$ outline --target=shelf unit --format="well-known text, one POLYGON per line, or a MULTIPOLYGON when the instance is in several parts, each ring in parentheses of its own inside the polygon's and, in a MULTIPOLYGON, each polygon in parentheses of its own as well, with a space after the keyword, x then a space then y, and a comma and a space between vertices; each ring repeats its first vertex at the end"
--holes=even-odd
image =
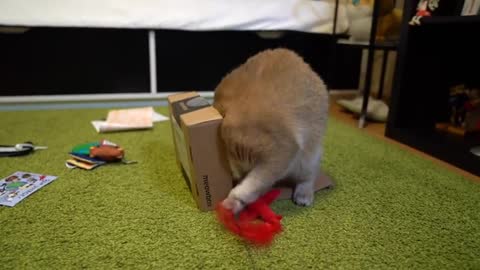
MULTIPOLYGON (((382 64, 380 78, 379 87, 377 95, 377 99, 381 99, 383 95, 384 85, 387 67, 388 55, 389 51, 396 51, 398 47, 398 42, 394 41, 383 41, 379 42, 376 42, 373 47, 373 51, 380 50, 383 52, 382 59, 382 64)), ((366 109, 368 105, 368 98, 366 98, 370 95, 371 85, 371 79, 365 86, 363 98, 362 102, 365 107, 360 116, 359 121, 359 127, 363 128, 365 125, 366 113, 366 109)), ((356 47, 362 49, 370 49, 371 46, 369 42, 353 41, 349 39, 338 39, 337 44, 339 46, 345 46, 356 47)), ((373 59, 367 59, 367 72, 366 77, 370 77, 374 75, 372 70, 373 64, 373 59), (368 66, 371 66, 370 70, 368 70, 368 66)), ((370 54, 370 50, 368 53, 370 54)))
MULTIPOLYGON (((365 82, 363 89, 363 93, 362 106, 359 117, 358 123, 358 127, 361 128, 365 127, 367 119, 367 110, 371 89, 373 70, 374 54, 376 50, 383 50, 383 58, 381 71, 381 75, 378 94, 377 98, 381 98, 383 93, 383 88, 385 77, 388 55, 388 51, 396 51, 398 48, 398 41, 385 41, 379 42, 376 35, 378 22, 381 6, 381 0, 375 0, 373 5, 371 30, 368 41, 353 41, 349 39, 346 39, 341 36, 336 39, 336 46, 350 46, 368 50, 366 65, 365 82)), ((334 17, 333 35, 336 36, 336 17, 338 10, 339 0, 336 0, 336 5, 334 17)), ((336 48, 334 47, 332 57, 336 56, 335 52, 336 48)))
POLYGON ((480 134, 460 135, 455 135, 436 130, 435 123, 449 122, 449 114, 448 101, 450 88, 459 84, 465 84, 470 87, 480 88, 480 77, 477 72, 480 61, 480 42, 477 38, 478 29, 480 29, 480 16, 434 16, 421 18, 421 25, 409 25, 408 20, 415 14, 416 4, 412 1, 406 1, 404 18, 398 52, 398 57, 391 99, 390 109, 385 136, 410 146, 480 177, 480 158, 471 152, 472 147, 480 146, 480 134))

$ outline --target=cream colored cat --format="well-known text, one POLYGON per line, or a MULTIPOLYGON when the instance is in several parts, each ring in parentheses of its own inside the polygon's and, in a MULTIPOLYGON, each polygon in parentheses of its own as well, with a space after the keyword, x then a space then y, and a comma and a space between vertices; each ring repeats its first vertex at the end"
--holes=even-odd
POLYGON ((306 206, 311 205, 314 198, 314 183, 318 176, 323 151, 322 142, 327 123, 329 102, 327 88, 322 80, 299 55, 287 49, 280 48, 261 52, 254 56, 225 76, 216 88, 213 106, 224 116, 221 128, 221 137, 225 145, 232 174, 240 183, 232 189, 228 196, 221 204, 237 213, 243 209, 245 205, 254 201, 280 180, 291 179, 295 181, 293 200, 296 204, 306 206))

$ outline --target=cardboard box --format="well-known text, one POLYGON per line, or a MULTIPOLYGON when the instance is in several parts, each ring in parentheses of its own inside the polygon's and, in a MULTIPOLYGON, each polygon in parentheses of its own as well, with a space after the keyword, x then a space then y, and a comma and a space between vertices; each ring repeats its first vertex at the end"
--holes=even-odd
POLYGON ((219 134, 219 128, 222 121, 222 116, 209 104, 207 100, 201 97, 195 92, 189 92, 180 94, 170 95, 168 99, 170 116, 173 136, 176 152, 177 162, 184 175, 193 197, 199 209, 203 211, 214 210, 216 203, 224 199, 232 188, 232 178, 228 168, 227 160, 223 153, 222 145, 219 134))
MULTIPOLYGON (((230 172, 224 147, 220 137, 220 126, 223 119, 217 110, 211 106, 207 100, 194 91, 170 95, 168 99, 172 133, 175 147, 177 163, 185 179, 198 208, 203 211, 214 210, 216 204, 226 198, 231 189, 235 186, 230 172)), ((283 190, 278 199, 291 199, 293 188, 286 179, 275 186, 283 190)), ((334 185, 327 175, 321 175, 315 186, 315 191, 334 185)))

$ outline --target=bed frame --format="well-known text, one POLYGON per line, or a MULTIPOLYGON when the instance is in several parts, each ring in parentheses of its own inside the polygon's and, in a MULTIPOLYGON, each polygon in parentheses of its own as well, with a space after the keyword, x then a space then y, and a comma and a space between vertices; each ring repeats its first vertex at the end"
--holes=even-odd
MULTIPOLYGON (((259 25, 236 26, 232 29, 222 29, 194 29, 186 26, 181 29, 170 29, 146 24, 134 27, 123 27, 86 25, 28 25, 16 23, 5 24, 0 14, 0 25, 11 27, 20 33, 0 34, 0 74, 4 74, 4 79, 0 81, 0 104, 14 104, 48 102, 55 102, 157 100, 161 100, 173 92, 193 90, 199 91, 203 96, 211 97, 215 86, 224 75, 247 58, 260 50, 277 47, 286 47, 296 50, 325 80, 330 89, 356 89, 359 81, 359 70, 361 59, 361 48, 338 48, 335 43, 345 29, 345 24, 338 25, 339 0, 335 0, 332 25, 321 30, 307 30, 292 26, 283 28, 279 26, 263 27, 259 25), (23 27, 27 27, 28 31, 22 32, 23 27)), ((22 2, 27 0, 3 0, 3 6, 10 1, 22 2)))

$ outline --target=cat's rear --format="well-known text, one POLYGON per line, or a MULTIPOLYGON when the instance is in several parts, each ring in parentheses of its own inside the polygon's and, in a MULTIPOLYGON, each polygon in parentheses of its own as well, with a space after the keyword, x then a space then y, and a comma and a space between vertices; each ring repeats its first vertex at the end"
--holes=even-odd
POLYGON ((278 181, 288 178, 297 181, 293 199, 296 203, 302 205, 310 205, 313 201, 313 185, 318 176, 322 151, 322 142, 328 115, 328 93, 325 85, 321 79, 300 56, 287 49, 264 50, 250 58, 243 64, 224 77, 215 90, 214 106, 224 117, 221 130, 221 135, 226 147, 229 161, 233 176, 242 181, 231 192, 223 203, 226 207, 238 212, 247 204, 252 202, 269 189, 278 181))

